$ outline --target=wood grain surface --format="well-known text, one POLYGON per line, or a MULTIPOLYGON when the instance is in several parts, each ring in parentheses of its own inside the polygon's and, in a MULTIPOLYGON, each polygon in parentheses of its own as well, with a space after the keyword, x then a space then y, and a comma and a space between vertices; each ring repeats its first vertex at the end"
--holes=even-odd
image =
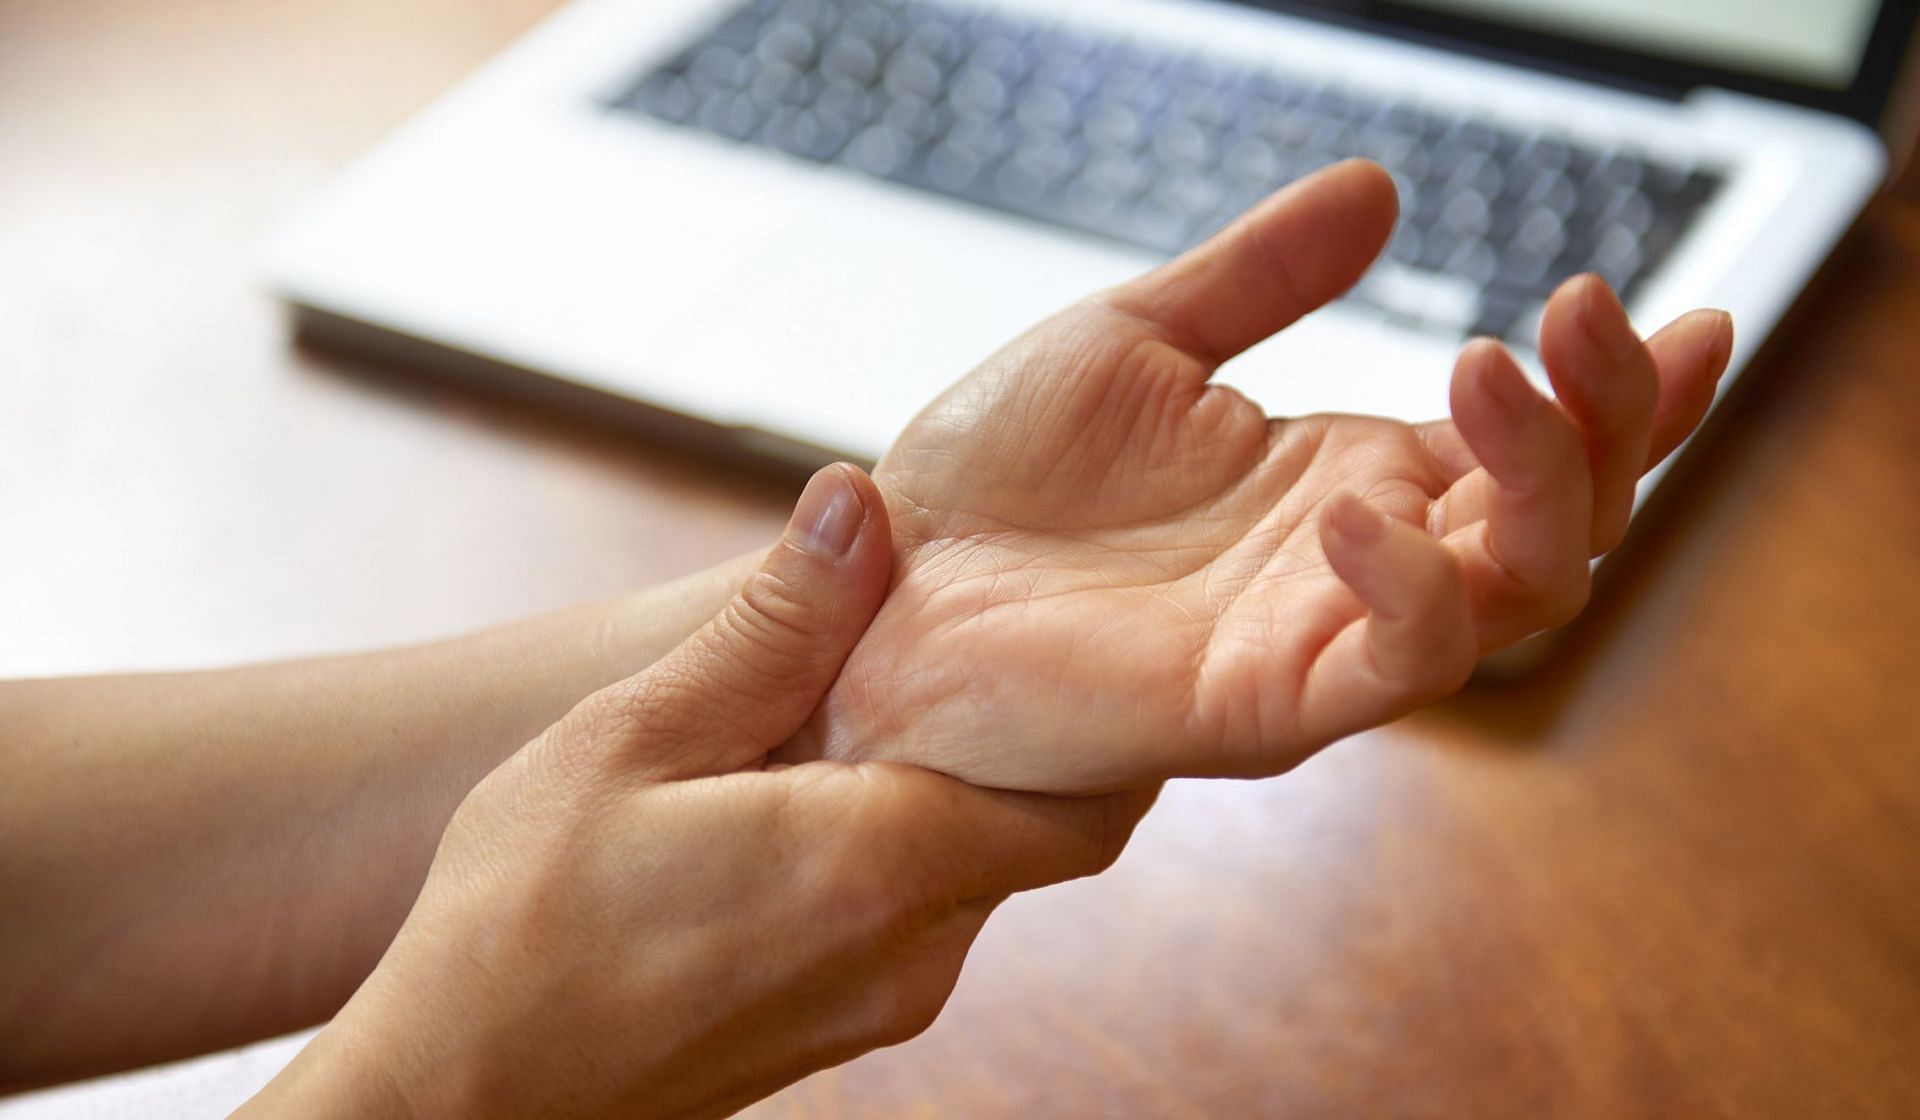
MULTIPOLYGON (((1920 330, 1920 198, 1880 202, 1763 367, 1707 462, 1646 533, 1630 564, 1547 669, 1343 744, 1281 781, 1177 784, 1108 876, 1012 901, 988 928, 943 1019, 922 1039, 810 1079, 749 1113, 773 1117, 1704 1116, 1920 1116, 1920 330)), ((0 674, 206 665, 430 637, 652 581, 740 551, 776 531, 794 487, 408 376, 293 350, 253 270, 256 237, 324 178, 550 9, 548 1, 0 0, 0 674)))

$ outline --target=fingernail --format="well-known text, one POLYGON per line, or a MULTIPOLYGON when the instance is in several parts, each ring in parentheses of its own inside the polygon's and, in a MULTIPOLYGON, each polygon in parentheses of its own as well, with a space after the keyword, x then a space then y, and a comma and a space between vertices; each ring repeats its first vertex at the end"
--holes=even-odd
POLYGON ((844 466, 834 465, 817 472, 809 481, 796 506, 787 528, 787 536, 808 553, 825 558, 837 558, 846 554, 858 533, 865 510, 844 466))

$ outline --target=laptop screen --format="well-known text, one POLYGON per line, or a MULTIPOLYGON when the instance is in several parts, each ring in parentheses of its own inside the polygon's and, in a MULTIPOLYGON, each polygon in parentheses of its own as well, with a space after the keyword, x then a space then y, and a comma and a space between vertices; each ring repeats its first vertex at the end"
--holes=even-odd
POLYGON ((1837 90, 1848 89, 1856 76, 1879 6, 1878 0, 1528 0, 1412 0, 1420 6, 1480 18, 1509 21, 1529 29, 1595 41, 1630 50, 1683 57, 1695 62, 1741 70, 1837 90))
POLYGON ((1803 104, 1875 122, 1884 110, 1920 10, 1920 0, 1246 0, 1250 2, 1451 45, 1497 57, 1591 77, 1612 77, 1638 87, 1677 95, 1699 86, 1718 86, 1803 104))

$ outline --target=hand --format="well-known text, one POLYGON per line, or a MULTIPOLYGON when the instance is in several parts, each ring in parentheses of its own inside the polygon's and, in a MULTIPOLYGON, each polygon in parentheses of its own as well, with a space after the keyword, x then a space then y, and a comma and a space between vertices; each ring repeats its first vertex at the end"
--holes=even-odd
POLYGON ((1697 311, 1642 344, 1610 291, 1591 276, 1568 282, 1548 304, 1541 349, 1559 401, 1543 399, 1497 342, 1470 343, 1453 373, 1452 420, 1413 426, 1370 417, 1325 415, 1273 421, 1237 391, 1208 382, 1218 365, 1351 287, 1384 244, 1396 219, 1393 186, 1377 165, 1350 161, 1284 190, 1209 242, 1158 270, 1059 313, 990 359, 911 423, 874 473, 893 512, 897 546, 894 590, 792 757, 882 758, 913 762, 983 785, 1055 792, 1107 791, 1173 775, 1271 775, 1333 740, 1391 719, 1464 683, 1477 656, 1569 619, 1585 603, 1590 559, 1623 536, 1637 478, 1671 451, 1703 416, 1732 344, 1726 315, 1697 311))
POLYGON ((982 791, 914 767, 823 762, 762 771, 763 757, 802 725, 884 595, 890 561, 886 509, 870 479, 842 466, 814 477, 781 543, 715 620, 642 674, 593 695, 478 785, 453 817, 418 902, 379 967, 336 1019, 250 1107, 274 1117, 331 1111, 373 1116, 723 1116, 809 1072, 923 1030, 948 996, 968 947, 993 907, 1009 893, 1095 872, 1112 860, 1152 795, 1069 800, 982 791))

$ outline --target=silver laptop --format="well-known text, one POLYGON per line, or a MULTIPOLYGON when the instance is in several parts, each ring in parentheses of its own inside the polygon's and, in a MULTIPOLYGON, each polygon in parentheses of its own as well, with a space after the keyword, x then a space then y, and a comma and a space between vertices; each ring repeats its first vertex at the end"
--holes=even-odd
POLYGON ((642 422, 659 432, 810 464, 834 455, 874 460, 918 408, 995 347, 1055 308, 1178 253, 1278 186, 1346 155, 1375 157, 1400 181, 1404 218, 1382 261, 1352 294, 1230 365, 1225 376, 1279 415, 1338 409, 1420 420, 1445 414, 1451 358, 1468 334, 1503 336, 1528 363, 1541 300, 1560 279, 1591 269, 1612 279, 1643 329, 1697 304, 1729 308, 1740 326, 1736 374, 1841 237, 1885 173, 1887 154, 1874 131, 1914 24, 1914 0, 1327 0, 1269 4, 1201 0, 576 0, 366 158, 273 239, 270 274, 308 334, 407 356, 414 364, 642 422))

